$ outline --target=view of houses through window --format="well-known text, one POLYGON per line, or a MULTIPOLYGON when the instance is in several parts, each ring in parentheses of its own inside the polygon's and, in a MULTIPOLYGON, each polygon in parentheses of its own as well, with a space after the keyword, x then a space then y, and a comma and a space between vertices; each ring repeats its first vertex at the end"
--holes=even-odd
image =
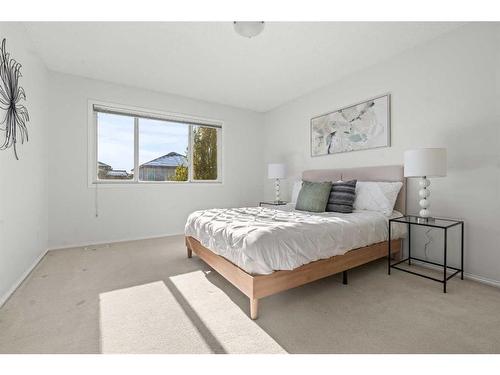
POLYGON ((189 126, 185 124, 146 119, 139 119, 139 181, 187 181, 188 177, 187 173, 184 178, 180 178, 176 175, 178 169, 187 170, 188 166, 187 156, 188 154, 189 132, 189 126))
POLYGON ((98 149, 98 178, 104 180, 130 180, 133 178, 134 158, 134 117, 122 116, 104 113, 97 113, 98 149))
POLYGON ((184 123, 97 111, 97 179, 103 181, 109 180, 136 181, 190 181, 190 168, 192 168, 191 181, 218 181, 218 151, 219 128, 206 125, 184 123))

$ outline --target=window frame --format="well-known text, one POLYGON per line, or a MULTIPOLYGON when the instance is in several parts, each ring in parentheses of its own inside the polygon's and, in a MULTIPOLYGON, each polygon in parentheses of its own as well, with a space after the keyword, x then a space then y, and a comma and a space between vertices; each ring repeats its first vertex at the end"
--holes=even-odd
POLYGON ((211 119, 176 113, 167 112, 113 103, 95 100, 88 100, 88 187, 103 186, 134 186, 146 184, 158 185, 201 184, 223 184, 223 175, 224 171, 222 162, 224 151, 223 143, 224 123, 220 120, 211 119), (153 119, 167 121, 184 123, 189 127, 188 132, 188 181, 143 181, 139 180, 139 118, 153 119), (130 116, 134 118, 134 171, 136 171, 132 180, 102 180, 98 179, 98 149, 97 114, 99 111, 94 110, 94 106, 108 109, 115 112, 130 116), (193 180, 193 174, 192 158, 193 152, 193 126, 204 126, 217 128, 217 180, 193 180))

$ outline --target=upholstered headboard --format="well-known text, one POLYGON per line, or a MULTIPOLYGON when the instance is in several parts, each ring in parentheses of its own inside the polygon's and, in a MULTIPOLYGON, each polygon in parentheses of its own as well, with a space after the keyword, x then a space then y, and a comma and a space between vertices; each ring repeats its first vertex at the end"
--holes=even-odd
POLYGON ((330 181, 349 180, 356 179, 360 181, 401 181, 403 185, 397 198, 394 209, 404 214, 406 213, 406 179, 404 176, 403 165, 393 165, 391 166, 361 167, 357 168, 331 169, 305 170, 302 175, 302 179, 308 181, 330 181))

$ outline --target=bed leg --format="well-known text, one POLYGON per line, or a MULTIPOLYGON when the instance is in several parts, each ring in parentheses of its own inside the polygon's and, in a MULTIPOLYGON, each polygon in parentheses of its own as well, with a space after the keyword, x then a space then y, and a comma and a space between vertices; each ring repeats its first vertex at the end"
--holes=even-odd
POLYGON ((257 319, 258 315, 258 299, 256 299, 250 298, 250 315, 252 320, 253 320, 257 319))
POLYGON ((190 244, 188 238, 189 237, 185 237, 185 244, 187 252, 187 256, 188 258, 192 258, 192 249, 190 248, 190 244))
POLYGON ((391 254, 391 256, 392 260, 397 261, 401 260, 402 258, 401 254, 401 250, 399 251, 391 254))
POLYGON ((343 285, 347 285, 348 283, 348 278, 347 271, 343 271, 342 276, 342 281, 343 285))
POLYGON ((403 247, 402 246, 402 240, 400 240, 399 243, 399 250, 397 251, 392 250, 391 252, 391 256, 392 260, 397 261, 401 260, 402 258, 403 247))

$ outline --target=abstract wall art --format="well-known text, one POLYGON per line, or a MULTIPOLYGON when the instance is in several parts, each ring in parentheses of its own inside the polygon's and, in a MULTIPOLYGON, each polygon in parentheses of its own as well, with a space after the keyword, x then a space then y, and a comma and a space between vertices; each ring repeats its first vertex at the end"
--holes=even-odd
POLYGON ((352 105, 311 119, 311 156, 318 156, 360 150, 390 146, 390 94, 381 96, 352 105))
POLYGON ((19 159, 17 152, 16 145, 19 140, 23 143, 28 140, 28 132, 26 124, 29 120, 29 116, 27 108, 22 103, 27 99, 24 90, 20 85, 19 80, 22 75, 21 72, 22 65, 10 56, 6 49, 6 39, 3 39, 0 49, 0 150, 4 150, 13 147, 15 158, 19 159))

